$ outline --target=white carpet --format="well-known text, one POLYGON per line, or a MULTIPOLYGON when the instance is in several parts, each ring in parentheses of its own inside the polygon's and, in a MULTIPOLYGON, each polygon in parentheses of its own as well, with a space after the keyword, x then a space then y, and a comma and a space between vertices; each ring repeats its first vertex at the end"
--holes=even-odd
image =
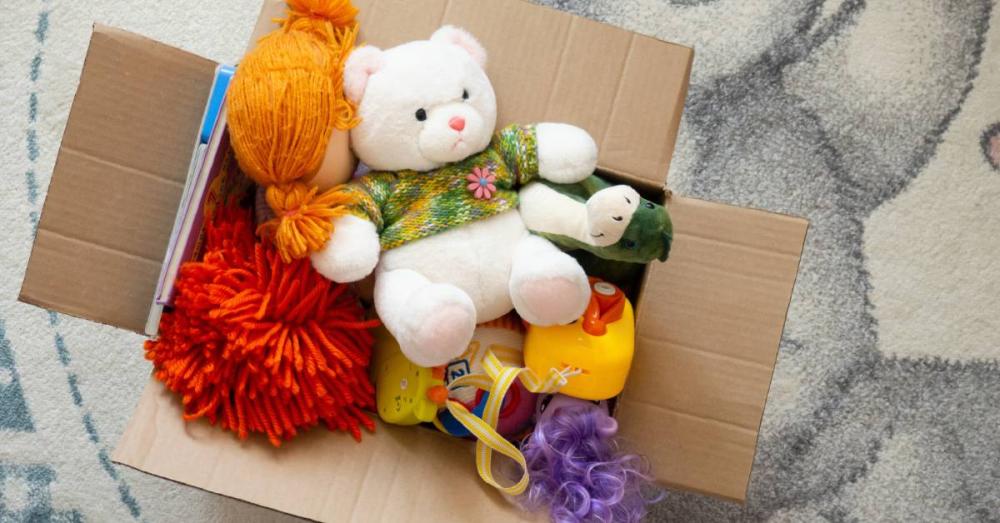
MULTIPOLYGON (((681 193, 806 216, 813 222, 765 418, 748 504, 744 508, 695 495, 672 493, 652 519, 688 521, 759 520, 786 521, 995 521, 1000 513, 1000 452, 995 433, 1000 423, 1000 157, 1000 31, 995 2, 988 0, 641 0, 537 0, 563 9, 697 48, 694 77, 670 184, 681 193)), ((127 2, 123 0, 9 0, 0 19, 0 150, 6 182, 0 191, 2 273, 0 277, 0 521, 279 521, 292 519, 258 507, 183 487, 111 464, 108 459, 150 371, 137 336, 20 304, 16 298, 93 21, 134 31, 219 61, 234 62, 244 49, 260 0, 127 2)))
POLYGON ((56 316, 16 301, 36 221, 42 205, 94 22, 124 28, 220 61, 233 62, 241 55, 259 10, 260 0, 205 2, 179 0, 145 2, 52 0, 6 2, 0 22, 0 99, 3 130, 0 143, 6 181, 0 199, 3 219, 3 273, 0 279, 0 521, 82 520, 87 521, 271 521, 283 519, 274 512, 184 487, 111 464, 108 458, 148 377, 149 365, 143 358, 139 336, 62 315, 56 316))

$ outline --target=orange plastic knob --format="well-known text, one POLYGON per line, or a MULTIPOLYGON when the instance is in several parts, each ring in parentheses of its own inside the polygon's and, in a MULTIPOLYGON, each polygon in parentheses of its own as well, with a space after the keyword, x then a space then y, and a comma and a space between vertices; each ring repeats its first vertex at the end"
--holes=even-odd
POLYGON ((444 405, 448 398, 448 390, 445 386, 439 385, 431 386, 427 391, 427 398, 432 402, 438 405, 444 405))

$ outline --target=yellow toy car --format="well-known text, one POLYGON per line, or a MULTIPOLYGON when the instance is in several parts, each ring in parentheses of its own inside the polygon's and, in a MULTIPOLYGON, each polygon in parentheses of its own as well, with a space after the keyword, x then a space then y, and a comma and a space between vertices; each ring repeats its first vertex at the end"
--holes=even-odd
POLYGON ((635 324, 633 308, 619 288, 607 282, 591 279, 592 294, 590 304, 582 317, 571 324, 547 327, 529 325, 526 337, 524 351, 525 364, 537 375, 545 376, 551 367, 560 370, 568 368, 578 371, 559 392, 566 395, 589 400, 605 400, 616 396, 623 390, 630 368, 634 352, 635 338, 635 324))
POLYGON ((434 420, 438 411, 446 402, 448 394, 444 381, 444 367, 427 368, 419 366, 409 361, 403 354, 398 344, 384 328, 379 328, 375 335, 376 339, 372 369, 376 392, 376 404, 378 413, 382 420, 388 423, 399 425, 413 425, 434 420))

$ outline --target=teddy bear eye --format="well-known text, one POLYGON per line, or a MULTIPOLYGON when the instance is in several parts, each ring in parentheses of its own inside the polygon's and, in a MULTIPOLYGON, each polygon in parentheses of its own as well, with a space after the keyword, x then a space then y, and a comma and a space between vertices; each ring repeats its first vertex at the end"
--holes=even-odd
POLYGON ((634 249, 637 245, 635 241, 630 239, 627 239, 623 241, 623 246, 627 249, 634 249))
POLYGON ((425 109, 421 108, 416 111, 415 116, 418 121, 425 121, 427 118, 427 114, 425 109))
POLYGON ((644 204, 646 208, 651 209, 655 208, 654 207, 654 204, 651 202, 647 202, 644 204))
POLYGON ((463 90, 462 97, 463 100, 468 100, 469 98, 469 94, 467 89, 465 90, 463 90))

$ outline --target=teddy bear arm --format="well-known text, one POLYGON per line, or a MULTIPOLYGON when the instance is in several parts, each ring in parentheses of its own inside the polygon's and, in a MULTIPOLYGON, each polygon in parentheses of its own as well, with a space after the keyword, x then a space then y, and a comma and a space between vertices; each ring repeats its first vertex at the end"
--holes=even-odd
POLYGON ((580 182, 593 174, 597 166, 598 151, 595 141, 585 130, 571 125, 558 123, 540 123, 535 126, 537 145, 538 175, 542 178, 553 182, 567 184, 580 182))
POLYGON ((348 207, 346 214, 333 218, 333 232, 323 248, 310 256, 315 269, 328 279, 342 283, 348 283, 361 280, 372 272, 380 259, 381 249, 380 237, 385 225, 382 210, 386 204, 393 190, 396 177, 391 173, 371 173, 341 186, 340 190, 350 193, 354 198, 355 203, 348 207))
POLYGON ((386 172, 371 172, 344 185, 343 190, 352 193, 358 202, 350 208, 351 214, 370 221, 374 224, 377 232, 381 233, 384 226, 383 210, 391 196, 396 184, 397 177, 394 173, 386 172))
POLYGON ((339 283, 349 283, 359 281, 367 276, 373 271, 379 260, 381 251, 379 236, 374 224, 353 214, 347 214, 333 219, 334 232, 322 249, 310 255, 313 267, 326 278, 339 283))
POLYGON ((500 156, 503 162, 507 167, 509 173, 498 173, 497 185, 506 188, 514 188, 538 179, 539 173, 535 126, 512 124, 496 132, 491 145, 500 156))

